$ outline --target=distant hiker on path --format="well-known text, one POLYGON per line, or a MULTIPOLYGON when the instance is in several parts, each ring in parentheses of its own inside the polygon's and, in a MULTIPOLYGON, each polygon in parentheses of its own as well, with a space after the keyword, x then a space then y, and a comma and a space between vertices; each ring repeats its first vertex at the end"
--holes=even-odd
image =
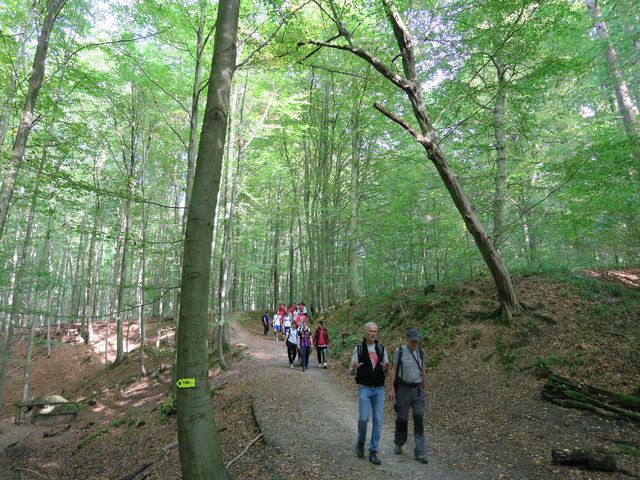
POLYGON ((412 328, 407 330, 405 335, 406 343, 395 350, 394 359, 391 375, 391 384, 389 394, 389 399, 394 402, 397 417, 395 423, 394 454, 402 455, 402 446, 407 442, 409 409, 413 409, 414 439, 415 443, 414 450, 414 459, 421 463, 427 463, 423 418, 426 404, 426 372, 424 362, 424 354, 419 344, 421 338, 417 330, 412 328))
MULTIPOLYGON (((278 336, 281 329, 281 326, 282 316, 280 313, 276 313, 274 316, 273 320, 274 340, 278 341, 278 336)), ((285 335, 285 340, 286 338, 286 333, 285 335)))
POLYGON ((269 325, 270 321, 269 317, 269 313, 270 312, 266 311, 262 318, 263 328, 264 326, 264 332, 263 336, 267 336, 269 331, 269 325))
POLYGON ((288 312, 287 311, 284 315, 283 326, 284 324, 285 339, 287 335, 289 330, 291 330, 292 324, 292 315, 288 312))
POLYGON ((295 360, 297 352, 298 346, 298 333, 297 329, 290 328, 286 336, 286 341, 287 353, 290 365, 290 368, 294 368, 293 364, 295 360))
POLYGON ((308 370, 308 362, 312 347, 312 336, 310 328, 307 324, 304 318, 298 330, 298 345, 299 349, 300 361, 303 371, 308 370))
POLYGON ((326 369, 327 367, 327 348, 331 346, 331 343, 328 332, 324 326, 323 321, 319 321, 319 325, 314 334, 313 341, 313 345, 315 348, 317 353, 318 363, 321 366, 326 369))
POLYGON ((381 462, 378 455, 382 424, 382 418, 384 397, 385 369, 389 367, 387 352, 382 344, 376 340, 378 329, 376 323, 370 322, 364 326, 365 336, 361 344, 357 345, 352 351, 350 373, 356 375, 356 382, 358 386, 359 414, 356 453, 359 458, 364 458, 364 444, 366 440, 367 426, 371 412, 373 421, 371 440, 369 448, 369 460, 376 465, 380 465, 381 462))

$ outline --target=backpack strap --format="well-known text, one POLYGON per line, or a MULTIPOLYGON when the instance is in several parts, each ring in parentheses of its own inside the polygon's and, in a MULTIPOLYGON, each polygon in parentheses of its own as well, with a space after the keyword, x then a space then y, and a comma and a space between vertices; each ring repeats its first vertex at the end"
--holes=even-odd
POLYGON ((396 377, 397 381, 401 376, 401 372, 403 371, 402 366, 403 347, 402 344, 399 348, 398 358, 397 360, 396 377))

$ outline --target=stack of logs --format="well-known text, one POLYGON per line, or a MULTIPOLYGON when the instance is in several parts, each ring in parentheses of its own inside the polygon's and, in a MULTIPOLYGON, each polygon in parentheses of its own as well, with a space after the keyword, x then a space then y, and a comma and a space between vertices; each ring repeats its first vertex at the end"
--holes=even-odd
MULTIPOLYGON (((559 406, 589 411, 605 417, 629 420, 640 423, 640 397, 609 391, 553 374, 551 374, 542 389, 541 393, 543 398, 559 406)), ((611 471, 617 471, 614 454, 601 449, 579 449, 569 450, 552 450, 553 463, 574 466, 590 470, 611 471)))

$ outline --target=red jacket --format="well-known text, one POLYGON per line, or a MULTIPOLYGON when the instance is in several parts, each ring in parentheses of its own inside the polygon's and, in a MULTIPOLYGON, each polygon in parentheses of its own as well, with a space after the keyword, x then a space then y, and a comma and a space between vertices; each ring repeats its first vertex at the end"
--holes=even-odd
POLYGON ((325 331, 324 332, 325 345, 329 346, 331 342, 329 336, 328 330, 326 328, 322 327, 318 327, 315 332, 314 334, 313 341, 313 345, 317 347, 319 338, 320 338, 320 330, 321 328, 325 331))

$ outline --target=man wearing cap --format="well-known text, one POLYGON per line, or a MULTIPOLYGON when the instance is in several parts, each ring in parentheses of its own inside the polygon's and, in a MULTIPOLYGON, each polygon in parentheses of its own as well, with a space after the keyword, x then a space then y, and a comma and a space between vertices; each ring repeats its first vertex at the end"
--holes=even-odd
POLYGON ((424 355, 419 346, 420 336, 416 329, 410 328, 405 333, 406 344, 399 347, 395 350, 391 375, 391 385, 389 393, 389 399, 394 402, 395 410, 397 414, 395 425, 395 434, 394 441, 395 445, 394 454, 402 455, 402 446, 407 442, 409 409, 413 409, 414 431, 414 459, 421 463, 427 463, 423 418, 426 402, 426 372, 424 362, 424 355))

